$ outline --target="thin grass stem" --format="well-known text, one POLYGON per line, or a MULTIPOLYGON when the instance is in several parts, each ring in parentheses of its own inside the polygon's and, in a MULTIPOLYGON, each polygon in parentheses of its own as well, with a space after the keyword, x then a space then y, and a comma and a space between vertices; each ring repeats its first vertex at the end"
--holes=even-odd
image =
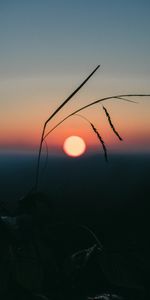
POLYGON ((126 101, 133 102, 132 100, 124 99, 122 98, 125 97, 149 97, 150 95, 150 94, 126 94, 124 95, 119 95, 111 96, 103 98, 100 99, 92 102, 87 105, 80 108, 75 111, 67 116, 55 125, 51 130, 47 132, 43 138, 44 139, 53 131, 66 120, 72 116, 83 110, 85 110, 87 108, 97 104, 104 101, 114 99, 126 101))
POLYGON ((80 90, 93 75, 98 69, 100 66, 99 64, 80 85, 68 96, 65 100, 50 116, 46 121, 44 124, 42 131, 40 142, 38 155, 37 164, 36 173, 35 184, 34 189, 37 190, 38 186, 39 177, 40 161, 41 154, 43 142, 46 128, 47 125, 54 116, 63 108, 76 93, 80 90))

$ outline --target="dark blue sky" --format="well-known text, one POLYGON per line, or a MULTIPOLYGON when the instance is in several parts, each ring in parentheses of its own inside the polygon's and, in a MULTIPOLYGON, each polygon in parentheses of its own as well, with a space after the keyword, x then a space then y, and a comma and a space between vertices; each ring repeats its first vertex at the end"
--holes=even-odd
POLYGON ((122 71, 123 68, 126 73, 145 73, 149 75, 150 65, 149 59, 150 41, 149 28, 150 30, 150 2, 147 0, 142 1, 134 0, 130 1, 116 0, 112 1, 104 0, 81 0, 74 1, 60 0, 45 0, 41 1, 37 0, 15 1, 1 1, 0 8, 1 48, 1 76, 24 75, 32 75, 49 72, 50 68, 56 71, 58 69, 63 73, 65 67, 67 72, 73 72, 79 70, 79 66, 94 65, 101 61, 105 69, 114 74, 122 71))

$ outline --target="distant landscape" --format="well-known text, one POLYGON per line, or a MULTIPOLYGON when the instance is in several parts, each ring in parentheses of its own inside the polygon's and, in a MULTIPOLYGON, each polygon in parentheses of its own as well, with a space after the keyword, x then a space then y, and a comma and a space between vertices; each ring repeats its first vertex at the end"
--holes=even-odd
MULTIPOLYGON (((146 154, 140 155, 114 154, 109 157, 109 163, 105 163, 103 156, 99 155, 88 156, 73 159, 62 157, 50 157, 46 168, 40 180, 39 190, 47 194, 52 205, 53 209, 53 216, 52 223, 59 222, 79 222, 87 225, 95 229, 102 241, 110 246, 111 243, 124 247, 128 243, 136 244, 140 247, 147 249, 149 246, 149 227, 150 223, 149 214, 149 177, 150 155, 146 154)), ((20 156, 22 155, 0 155, 0 168, 1 196, 3 200, 8 202, 11 210, 13 211, 17 201, 24 195, 28 194, 34 183, 35 175, 36 157, 28 155, 20 156)))

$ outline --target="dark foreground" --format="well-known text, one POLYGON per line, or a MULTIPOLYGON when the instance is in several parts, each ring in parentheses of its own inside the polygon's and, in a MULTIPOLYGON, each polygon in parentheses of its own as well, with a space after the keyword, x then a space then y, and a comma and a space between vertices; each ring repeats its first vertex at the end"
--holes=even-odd
POLYGON ((150 156, 125 156, 110 156, 110 162, 107 166, 99 156, 73 160, 60 158, 50 160, 44 175, 41 179, 39 189, 41 193, 39 197, 30 195, 23 201, 19 201, 20 197, 27 194, 32 187, 35 174, 35 157, 2 157, 1 162, 0 179, 2 183, 1 199, 5 204, 1 210, 1 215, 11 214, 11 218, 5 220, 5 225, 1 224, 1 283, 2 299, 41 299, 44 295, 51 299, 84 299, 96 297, 100 299, 149 299, 150 257, 149 222, 149 178, 150 156))

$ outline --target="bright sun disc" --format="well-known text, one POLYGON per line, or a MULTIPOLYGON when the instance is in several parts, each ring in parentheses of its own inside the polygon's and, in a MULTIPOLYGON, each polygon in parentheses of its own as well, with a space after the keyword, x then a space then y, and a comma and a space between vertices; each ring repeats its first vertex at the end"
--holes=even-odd
POLYGON ((71 136, 67 138, 64 143, 63 148, 65 153, 70 156, 75 157, 82 155, 85 151, 86 149, 86 145, 84 141, 81 137, 77 136, 71 136))

